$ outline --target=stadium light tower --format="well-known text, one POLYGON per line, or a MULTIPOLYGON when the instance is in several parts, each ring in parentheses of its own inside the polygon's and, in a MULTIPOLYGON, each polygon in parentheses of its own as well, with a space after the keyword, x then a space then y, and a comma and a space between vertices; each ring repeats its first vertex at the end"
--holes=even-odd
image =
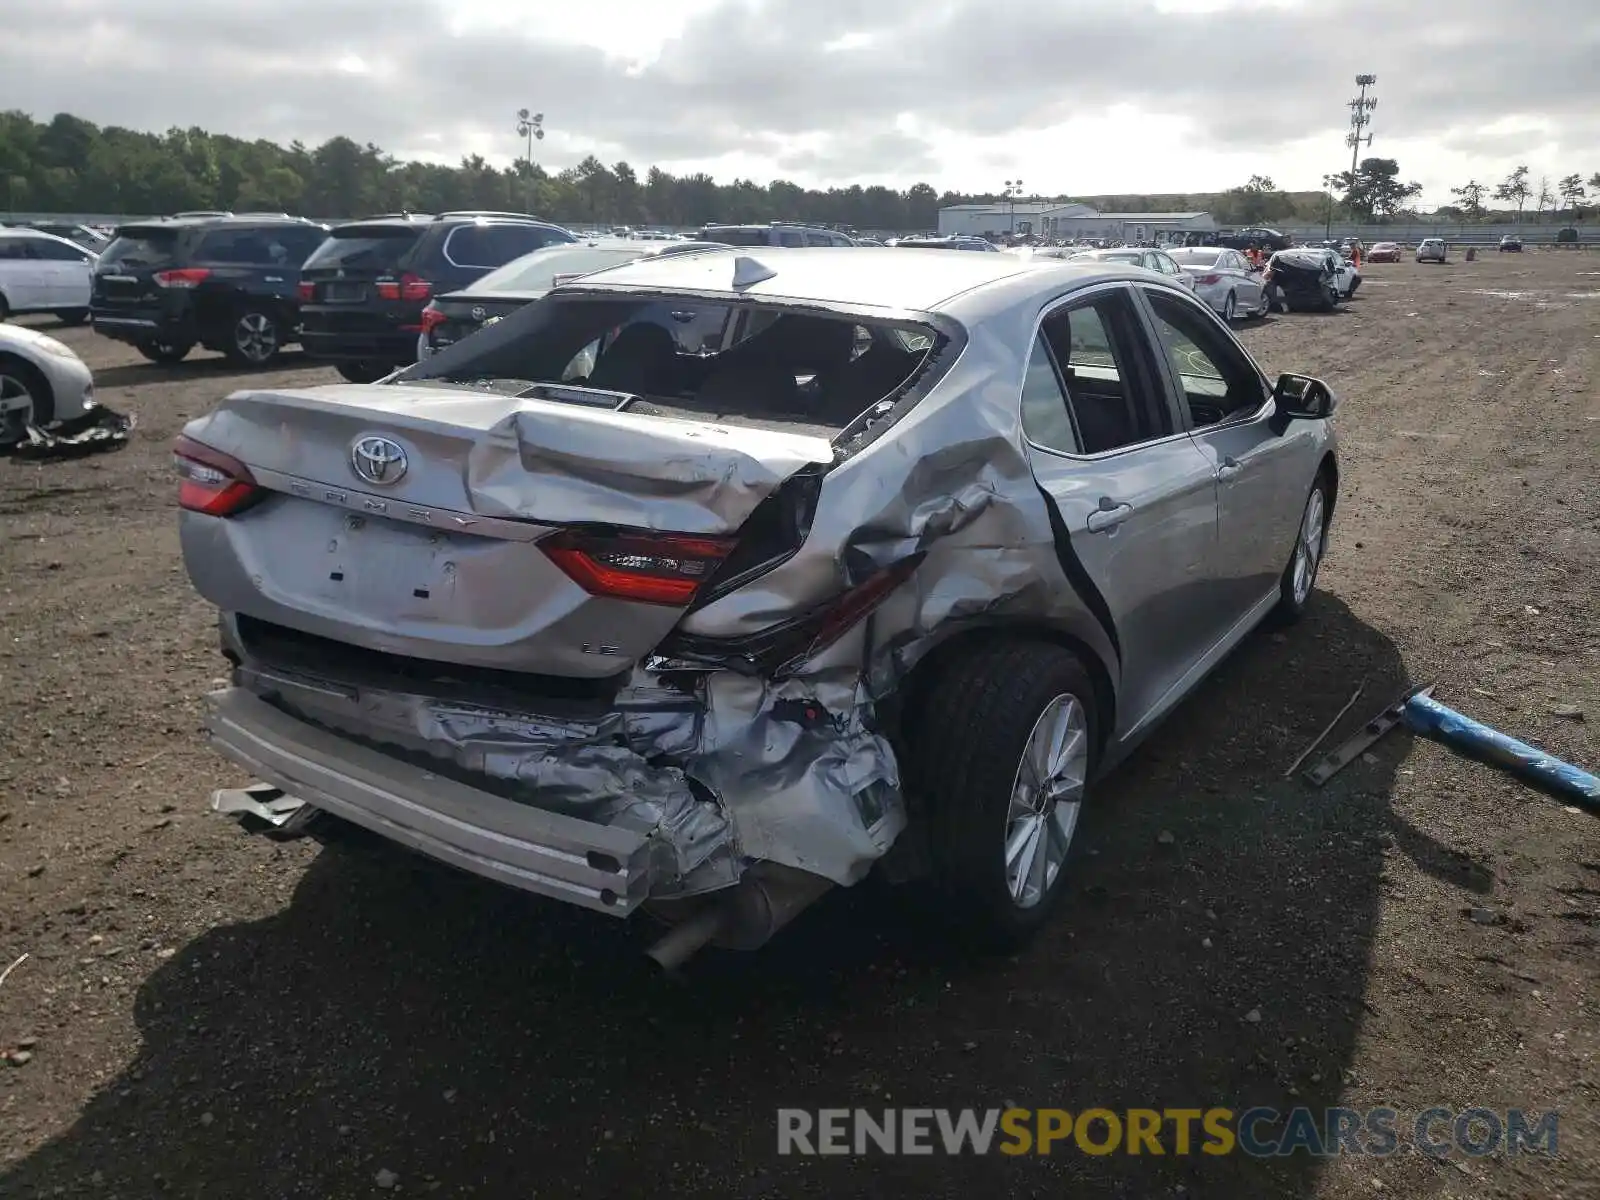
POLYGON ((518 109, 516 127, 518 134, 526 139, 526 155, 527 171, 525 197, 525 210, 531 213, 534 182, 532 148, 534 140, 544 140, 545 134, 543 127, 544 113, 531 113, 528 108, 518 109))

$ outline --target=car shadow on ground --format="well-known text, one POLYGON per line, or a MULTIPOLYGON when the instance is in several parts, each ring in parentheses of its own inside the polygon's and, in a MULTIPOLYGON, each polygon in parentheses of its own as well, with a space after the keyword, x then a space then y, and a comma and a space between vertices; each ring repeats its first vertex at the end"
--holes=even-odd
POLYGON ((279 355, 264 367, 255 368, 235 363, 224 356, 201 352, 176 364, 142 362, 99 368, 94 373, 96 388, 133 387, 159 383, 188 383, 200 378, 236 376, 248 377, 255 374, 285 372, 328 367, 327 363, 291 349, 279 355))
MULTIPOLYGON (((1228 1155, 1089 1155, 1066 1141, 1050 1156, 799 1158, 776 1155, 778 1107, 1281 1108, 1336 1105, 1360 1023, 1385 853, 1409 853, 1461 878, 1448 852, 1394 821, 1388 799, 1406 740, 1397 732, 1319 791, 1283 777, 1287 766, 1365 679, 1364 697, 1328 743, 1335 745, 1407 686, 1397 648, 1335 598, 1319 594, 1307 619, 1284 633, 1257 632, 1104 787, 1085 815, 1063 911, 1024 955, 975 961, 952 951, 915 903, 872 886, 836 893, 755 955, 703 954, 680 981, 649 974, 640 953, 651 930, 548 904, 353 838, 318 853, 285 909, 265 920, 213 928, 161 964, 139 990, 135 1014, 143 1042, 134 1060, 89 1101, 76 1123, 0 1178, 0 1196, 31 1196, 89 1188, 103 1195, 338 1196, 375 1194, 378 1172, 394 1172, 406 1192, 493 1197, 621 1195, 1105 1195, 1310 1196, 1322 1167, 1303 1154, 1274 1161, 1228 1155)), ((283 849, 258 842, 264 871, 283 849)))

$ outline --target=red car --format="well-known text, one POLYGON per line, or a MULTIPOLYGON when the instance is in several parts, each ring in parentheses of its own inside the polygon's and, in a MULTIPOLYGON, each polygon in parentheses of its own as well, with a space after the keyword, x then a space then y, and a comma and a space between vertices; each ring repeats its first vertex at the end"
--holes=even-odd
POLYGON ((1389 242, 1381 242, 1373 245, 1368 251, 1364 260, 1369 263, 1388 262, 1397 263, 1401 261, 1402 249, 1397 243, 1389 242))

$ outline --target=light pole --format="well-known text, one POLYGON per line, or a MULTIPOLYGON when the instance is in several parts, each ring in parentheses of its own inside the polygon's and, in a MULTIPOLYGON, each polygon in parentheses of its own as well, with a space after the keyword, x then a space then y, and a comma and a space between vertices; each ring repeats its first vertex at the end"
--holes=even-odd
POLYGON ((533 141, 545 138, 543 126, 544 115, 540 113, 530 113, 530 109, 522 108, 517 111, 517 133, 526 140, 525 163, 526 167, 525 210, 531 214, 534 179, 532 152, 533 141))
POLYGON ((1015 202, 1022 195, 1023 182, 1020 178, 1015 180, 1004 180, 1004 194, 1008 200, 1009 216, 1009 233, 1011 237, 1015 237, 1015 202))

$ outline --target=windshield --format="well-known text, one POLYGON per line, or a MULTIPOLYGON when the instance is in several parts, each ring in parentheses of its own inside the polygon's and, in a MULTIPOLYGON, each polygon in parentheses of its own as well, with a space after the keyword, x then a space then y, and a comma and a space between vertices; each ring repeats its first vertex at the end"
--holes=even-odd
POLYGON ((534 251, 491 272, 471 286, 471 292, 544 292, 555 286, 554 277, 558 275, 581 275, 618 265, 642 257, 643 249, 629 247, 607 248, 564 244, 534 251))
POLYGON ((555 292, 399 374, 393 383, 439 383, 668 417, 706 417, 754 423, 842 428, 921 371, 945 340, 936 330, 914 321, 885 322, 851 316, 796 312, 772 305, 728 304, 684 297, 601 297, 555 292))
POLYGON ((335 228, 304 264, 305 269, 327 267, 384 269, 395 266, 419 237, 420 229, 406 226, 383 226, 362 225, 335 228))
POLYGON ((1216 266, 1221 256, 1221 252, 1215 249, 1193 248, 1178 248, 1170 251, 1170 256, 1181 265, 1209 267, 1216 266))
POLYGON ((167 265, 174 259, 179 239, 179 231, 171 228, 129 228, 121 231, 99 256, 101 267, 117 266, 132 268, 157 267, 167 265))

